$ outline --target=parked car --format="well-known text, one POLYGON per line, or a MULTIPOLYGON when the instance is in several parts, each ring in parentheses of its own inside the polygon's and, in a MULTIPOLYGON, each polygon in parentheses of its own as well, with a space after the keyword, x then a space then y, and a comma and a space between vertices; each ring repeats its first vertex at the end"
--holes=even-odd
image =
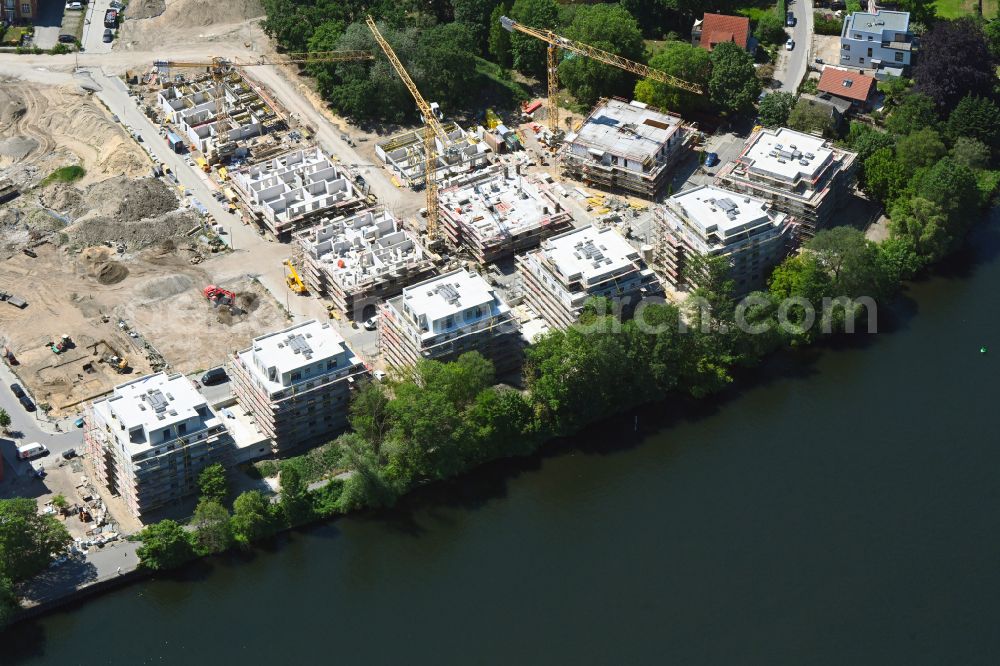
POLYGON ((377 326, 377 317, 371 317, 363 322, 363 327, 367 330, 372 331, 376 330, 377 326))
POLYGON ((26 411, 31 412, 36 411, 36 406, 28 396, 24 395, 19 398, 20 402, 26 411))
POLYGON ((104 19, 104 24, 106 28, 112 29, 117 27, 118 12, 113 9, 109 9, 106 13, 104 19))
POLYGON ((69 44, 75 43, 76 39, 73 35, 67 34, 61 34, 58 36, 58 40, 60 43, 69 44))
POLYGON ((74 448, 70 448, 61 454, 64 459, 68 460, 77 456, 76 452, 74 448))
POLYGON ((102 39, 103 43, 111 43, 114 37, 113 33, 111 29, 105 29, 102 39))
POLYGON ((706 154, 704 165, 706 167, 712 167, 718 165, 720 160, 717 153, 711 152, 706 154))
POLYGON ((83 8, 82 3, 78 1, 73 1, 66 3, 65 8, 67 10, 82 10, 83 8))
POLYGON ((797 19, 791 11, 787 11, 786 14, 786 26, 790 27, 794 27, 796 25, 797 19))
POLYGON ((793 39, 790 38, 786 41, 785 48, 788 52, 789 51, 793 50, 795 43, 793 39))
POLYGON ((202 375, 201 379, 201 383, 206 386, 222 383, 228 380, 228 376, 224 368, 218 367, 209 370, 202 375))
POLYGON ((120 10, 124 9, 124 7, 123 3, 122 3, 117 0, 112 0, 112 1, 109 6, 112 9, 120 11, 120 10))
POLYGON ((20 399, 26 395, 22 387, 16 383, 10 384, 10 389, 16 398, 20 399))

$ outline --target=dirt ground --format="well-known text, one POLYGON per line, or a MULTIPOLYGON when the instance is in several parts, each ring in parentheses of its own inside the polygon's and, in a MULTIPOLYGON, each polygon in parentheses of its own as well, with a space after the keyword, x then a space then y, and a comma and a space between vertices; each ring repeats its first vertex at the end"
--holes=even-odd
POLYGON ((199 42, 224 42, 249 43, 254 39, 264 39, 258 27, 250 25, 248 20, 265 15, 260 0, 232 0, 223 3, 209 2, 202 0, 132 0, 126 9, 114 50, 146 50, 163 47, 169 47, 195 40, 199 42))
POLYGON ((124 380, 160 369, 160 356, 175 371, 188 372, 221 364, 230 350, 247 346, 252 338, 285 325, 285 316, 278 303, 259 285, 238 275, 219 280, 213 268, 225 261, 213 258, 196 265, 190 264, 191 251, 168 242, 132 255, 120 255, 105 246, 89 248, 75 255, 48 243, 36 247, 37 259, 16 252, 0 263, 0 285, 30 302, 24 311, 0 302, 0 342, 12 350, 20 364, 15 370, 39 403, 48 403, 55 417, 76 412, 79 404, 107 392, 124 380), (246 312, 233 313, 224 308, 214 308, 201 294, 204 285, 216 283, 237 292, 237 305, 246 312), (75 346, 61 354, 53 353, 48 344, 65 334, 70 336, 75 346), (102 359, 112 355, 126 358, 131 370, 122 375, 102 359))
POLYGON ((46 86, 22 81, 0 80, 0 171, 21 187, 36 184, 57 168, 78 164, 86 169, 86 176, 76 184, 85 186, 113 175, 131 177, 148 174, 151 164, 149 158, 88 92, 68 86, 46 86))
POLYGON ((822 59, 825 64, 837 66, 840 62, 840 39, 838 36, 813 34, 813 57, 822 59))

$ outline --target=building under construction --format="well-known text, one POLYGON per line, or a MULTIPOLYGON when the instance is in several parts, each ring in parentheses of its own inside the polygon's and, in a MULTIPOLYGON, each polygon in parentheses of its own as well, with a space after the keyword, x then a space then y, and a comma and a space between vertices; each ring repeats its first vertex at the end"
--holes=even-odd
POLYGON ((621 189, 651 199, 666 185, 670 171, 686 152, 693 135, 676 114, 667 114, 640 102, 615 98, 601 100, 579 129, 567 135, 559 154, 566 173, 590 185, 610 189, 621 189))
POLYGON ((362 206, 366 199, 354 187, 348 174, 334 164, 316 147, 288 152, 268 160, 230 172, 232 188, 259 224, 267 228, 276 238, 287 240, 292 232, 313 224, 324 217, 346 214, 362 206))
POLYGON ((331 300, 335 310, 352 319, 367 318, 375 314, 377 303, 401 292, 405 286, 430 277, 435 269, 433 258, 410 232, 404 230, 393 216, 386 211, 366 210, 359 213, 330 220, 295 235, 304 250, 305 262, 304 278, 310 290, 331 300))
MULTIPOLYGON (((425 181, 425 129, 417 129, 401 133, 376 143, 375 150, 377 156, 402 184, 412 187, 423 186, 425 181)), ((443 146, 440 140, 435 138, 438 170, 437 177, 441 180, 477 169, 487 164, 490 148, 487 144, 468 133, 454 122, 442 122, 441 124, 450 141, 450 146, 443 146)))
POLYGON ((245 80, 239 73, 234 71, 227 74, 219 87, 208 75, 200 79, 170 86, 157 92, 157 104, 168 122, 177 127, 188 144, 211 160, 229 155, 219 155, 224 146, 228 147, 235 142, 265 133, 266 126, 277 119, 275 112, 245 80))
POLYGON ((542 240, 572 225, 572 216, 544 186, 532 179, 521 175, 516 167, 505 167, 488 171, 441 190, 438 195, 441 227, 448 240, 455 246, 466 248, 478 262, 485 264, 537 246, 542 240))
POLYGON ((483 278, 477 274, 460 269, 405 288, 401 295, 389 300, 381 307, 379 323, 379 346, 386 364, 391 367, 404 368, 416 364, 419 359, 451 360, 468 351, 477 351, 492 361, 499 375, 518 369, 522 361, 520 328, 509 307, 483 278))

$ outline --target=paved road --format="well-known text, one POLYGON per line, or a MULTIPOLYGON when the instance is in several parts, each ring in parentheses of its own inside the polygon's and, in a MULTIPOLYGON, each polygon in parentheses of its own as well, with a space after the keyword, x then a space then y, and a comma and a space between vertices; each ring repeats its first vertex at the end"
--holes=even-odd
POLYGON ((782 51, 779 71, 774 75, 781 83, 780 90, 794 93, 806 75, 810 54, 814 20, 812 0, 794 0, 787 6, 797 19, 796 26, 786 29, 796 44, 791 52, 782 51))
POLYGON ((87 53, 110 53, 113 43, 103 43, 104 23, 104 16, 110 5, 111 0, 92 0, 87 7, 87 11, 82 40, 82 50, 87 53))

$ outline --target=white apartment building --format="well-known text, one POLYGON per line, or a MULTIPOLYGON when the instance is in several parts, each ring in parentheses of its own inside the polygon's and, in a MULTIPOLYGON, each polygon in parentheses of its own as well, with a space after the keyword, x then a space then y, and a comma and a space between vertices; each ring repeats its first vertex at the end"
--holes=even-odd
POLYGON ((460 269, 405 288, 401 295, 386 302, 381 308, 379 326, 379 343, 387 365, 402 368, 414 365, 419 359, 451 360, 465 352, 475 350, 493 361, 499 375, 516 369, 521 363, 519 326, 509 307, 496 293, 495 289, 478 274, 460 269))
POLYGON ((621 308, 623 315, 628 316, 643 298, 662 294, 662 289, 654 273, 643 261, 639 251, 611 227, 600 230, 591 225, 554 236, 543 242, 537 250, 521 255, 518 259, 518 268, 524 284, 527 303, 554 328, 566 328, 576 321, 585 303, 592 297, 604 297, 614 299, 621 308))
POLYGON ((730 260, 737 297, 762 288, 771 268, 782 260, 788 252, 792 218, 762 200, 712 186, 701 186, 676 194, 654 210, 657 228, 656 267, 674 288, 683 289, 694 286, 686 283, 685 268, 696 257, 725 256, 730 260))
POLYGON ((215 463, 227 463, 232 445, 226 427, 189 380, 181 375, 162 372, 138 378, 115 387, 111 395, 93 402, 87 409, 84 434, 86 453, 94 467, 99 483, 113 495, 120 497, 131 514, 138 518, 153 510, 198 492, 198 476, 205 467, 215 463))
POLYGON ((330 439, 346 427, 350 395, 359 380, 367 376, 368 371, 361 359, 352 351, 343 338, 329 323, 311 320, 254 339, 250 348, 236 353, 229 363, 234 392, 240 407, 254 418, 261 432, 271 439, 273 453, 280 453, 299 446, 324 442, 330 439))

